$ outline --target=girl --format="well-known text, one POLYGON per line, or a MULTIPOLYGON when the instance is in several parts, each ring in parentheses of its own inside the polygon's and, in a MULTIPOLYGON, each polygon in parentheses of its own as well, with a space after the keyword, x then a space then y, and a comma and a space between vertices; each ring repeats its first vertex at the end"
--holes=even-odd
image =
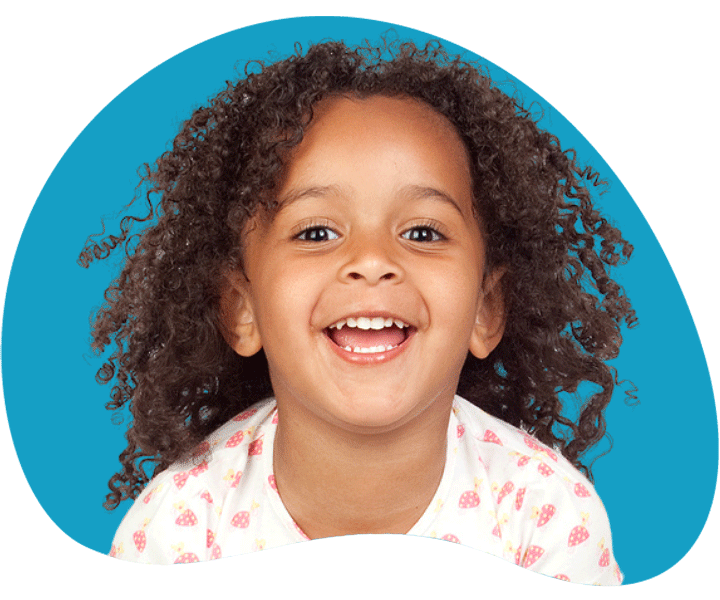
POLYGON ((115 538, 110 554, 129 560, 157 563, 209 560, 308 539, 356 533, 410 533, 463 543, 548 575, 576 582, 618 584, 623 578, 613 558, 609 525, 581 456, 605 435, 604 410, 612 395, 615 373, 603 362, 618 355, 621 323, 635 324, 634 311, 607 269, 626 260, 633 249, 593 206, 587 183, 598 185, 597 175, 584 169, 513 100, 494 88, 477 66, 449 56, 436 42, 420 50, 410 43, 354 48, 330 41, 247 75, 194 114, 147 175, 149 216, 157 221, 137 240, 129 234, 133 217, 123 219, 120 236, 88 244, 79 259, 85 265, 124 242, 128 260, 93 322, 93 347, 98 353, 112 342, 116 348, 97 375, 100 382, 115 380, 109 409, 129 405, 134 417, 120 471, 111 478, 106 507, 136 498, 115 538), (594 385, 574 421, 564 416, 560 392, 575 394, 586 381, 594 385))

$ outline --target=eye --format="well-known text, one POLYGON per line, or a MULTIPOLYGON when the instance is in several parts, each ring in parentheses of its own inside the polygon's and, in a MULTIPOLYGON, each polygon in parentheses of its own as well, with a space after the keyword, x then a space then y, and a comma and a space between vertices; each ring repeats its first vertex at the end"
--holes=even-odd
POLYGON ((294 239, 307 242, 324 242, 338 239, 338 234, 329 227, 321 226, 312 226, 303 230, 294 236, 294 239))
POLYGON ((429 226, 415 226, 401 234, 403 238, 414 242, 439 242, 447 239, 445 236, 434 228, 429 226))

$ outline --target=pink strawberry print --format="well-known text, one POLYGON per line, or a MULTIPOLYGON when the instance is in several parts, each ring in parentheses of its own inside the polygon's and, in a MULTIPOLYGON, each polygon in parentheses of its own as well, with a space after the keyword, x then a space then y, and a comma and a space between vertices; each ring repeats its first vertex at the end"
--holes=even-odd
POLYGON ((232 482, 230 486, 232 488, 237 488, 239 484, 243 474, 240 470, 234 476, 232 482))
POLYGON ((543 447, 541 446, 534 440, 531 437, 525 436, 524 439, 526 445, 531 449, 537 451, 542 451, 543 447))
POLYGON ((236 432, 233 436, 232 435, 226 443, 224 447, 230 448, 238 446, 243 440, 244 436, 244 432, 241 430, 236 432))
POLYGON ((215 537, 214 533, 209 529, 207 529, 206 538, 206 547, 209 548, 213 545, 215 537))
POLYGON ((193 553, 185 553, 180 556, 174 561, 175 564, 186 563, 190 563, 199 562, 199 559, 197 555, 193 553))
POLYGON ((484 435, 484 441, 487 442, 494 443, 499 445, 503 445, 501 441, 495 433, 490 430, 486 430, 485 434, 484 435))
POLYGON ((557 455, 549 449, 545 448, 546 449, 543 449, 544 454, 546 455, 552 460, 556 462, 558 461, 557 455))
POLYGON ((544 554, 545 550, 539 546, 533 545, 529 546, 525 554, 525 557, 523 565, 524 568, 528 568, 533 564, 544 554))
POLYGON ((150 491, 143 499, 144 504, 148 504, 154 495, 158 490, 160 486, 158 486, 150 491))
POLYGON ((563 574, 559 574, 555 575, 555 578, 560 580, 570 582, 570 578, 567 575, 563 574))
POLYGON ((277 424, 278 422, 278 411, 276 410, 272 419, 271 424, 277 424))
POLYGON ((541 527, 547 523, 552 518, 556 511, 556 507, 550 504, 546 504, 541 508, 538 519, 537 527, 541 527))
POLYGON ((182 526, 193 526, 199 523, 196 516, 191 509, 186 509, 175 521, 176 524, 182 526))
POLYGON ((547 477, 554 473, 553 469, 543 462, 541 462, 538 466, 538 472, 543 476, 547 477))
POLYGON ((497 501, 498 505, 503 500, 505 496, 512 492, 514 489, 514 484, 508 480, 503 486, 498 495, 497 501))
POLYGON ((145 531, 141 529, 134 532, 133 536, 133 541, 138 551, 142 553, 146 547, 146 536, 145 531))
POLYGON ((525 436, 524 439, 526 445, 533 450, 544 454, 557 463, 557 458, 556 454, 549 449, 543 446, 529 436, 525 436))
POLYGON ((112 543, 111 548, 109 555, 111 557, 116 557, 118 554, 118 547, 113 544, 112 543))
POLYGON ((234 515, 231 521, 231 525, 235 527, 242 528, 247 528, 249 525, 250 513, 246 511, 241 511, 234 515))
POLYGON ((519 467, 523 467, 529 463, 531 459, 531 457, 526 455, 521 455, 519 459, 518 460, 517 464, 519 467))
POLYGON ((598 564, 602 567, 606 567, 609 566, 610 562, 610 553, 609 549, 606 548, 602 553, 598 564))
POLYGON ((463 435, 465 431, 464 425, 460 424, 457 427, 457 438, 461 438, 463 435))
POLYGON ((189 471, 189 475, 196 477, 198 476, 209 469, 208 463, 204 460, 201 464, 195 467, 189 471))
POLYGON ((574 487, 574 493, 579 497, 583 498, 590 497, 590 493, 585 486, 581 483, 576 483, 574 487))
POLYGON ((234 421, 243 421, 248 419, 252 416, 257 413, 257 409, 250 409, 241 413, 232 419, 234 421))
POLYGON ((472 508, 477 507, 480 503, 480 498, 476 491, 472 490, 464 491, 459 500, 459 508, 472 508))
POLYGON ((177 488, 180 489, 184 486, 186 482, 189 477, 189 473, 185 472, 181 472, 174 475, 173 480, 177 488))
POLYGON ((518 547, 514 557, 515 563, 516 565, 520 565, 521 560, 522 556, 522 548, 518 547))
POLYGON ((516 510, 520 510, 522 506, 526 489, 525 487, 518 489, 515 500, 515 506, 516 510))
POLYGON ((270 474, 268 477, 268 482, 271 488, 272 489, 277 492, 277 487, 275 478, 274 474, 270 474))
POLYGON ((568 547, 572 547, 577 545, 585 541, 589 538, 589 533, 587 529, 582 525, 578 525, 572 529, 568 539, 568 547))
POLYGON ((502 539, 502 536, 499 524, 496 524, 492 531, 492 535, 502 539))
POLYGON ((460 542, 459 538, 452 534, 446 534, 440 539, 447 541, 448 541, 459 544, 460 542))
POLYGON ((201 495, 201 498, 207 501, 209 505, 213 503, 213 499, 209 491, 205 490, 201 495))
POLYGON ((262 438, 261 438, 254 441, 249 445, 248 450, 248 456, 258 455, 262 454, 262 446, 263 442, 262 438))
POLYGON ((619 583, 622 583, 622 575, 618 565, 616 564, 615 563, 613 570, 615 576, 619 583))
POLYGON ((212 547, 212 549, 210 559, 210 560, 214 560, 218 559, 222 556, 220 547, 216 544, 212 547))

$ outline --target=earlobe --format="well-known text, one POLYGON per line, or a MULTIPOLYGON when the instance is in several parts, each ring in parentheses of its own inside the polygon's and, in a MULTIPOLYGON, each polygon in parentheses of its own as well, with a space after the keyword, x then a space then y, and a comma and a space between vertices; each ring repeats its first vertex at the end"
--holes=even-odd
POLYGON ((230 272, 225 275, 220 297, 220 326, 223 337, 233 350, 240 356, 247 357, 254 355, 261 349, 262 343, 256 321, 248 287, 249 283, 242 272, 230 272))
POLYGON ((506 318, 506 310, 501 281, 507 270, 504 266, 492 272, 485 280, 483 287, 482 294, 479 299, 475 325, 471 337, 469 350, 476 358, 485 359, 499 343, 503 336, 506 318))

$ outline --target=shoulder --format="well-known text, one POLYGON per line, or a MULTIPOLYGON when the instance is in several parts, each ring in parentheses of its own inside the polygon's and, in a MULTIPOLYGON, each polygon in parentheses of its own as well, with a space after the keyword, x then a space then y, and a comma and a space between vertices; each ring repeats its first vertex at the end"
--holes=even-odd
POLYGON ((478 452, 479 459, 489 471, 501 473, 513 472, 522 475, 523 479, 546 487, 547 482, 562 480, 577 486, 576 490, 581 496, 592 486, 584 476, 566 459, 558 452, 537 440, 528 433, 486 413, 463 398, 456 397, 453 409, 466 443, 478 452))
POLYGON ((200 561, 215 558, 212 538, 227 497, 238 492, 241 478, 244 486, 249 478, 249 460, 262 453, 265 429, 274 424, 276 414, 274 398, 260 402, 232 419, 213 433, 193 451, 188 459, 175 463, 152 480, 135 501, 126 514, 114 538, 110 554, 126 560, 157 564, 200 561))
POLYGON ((504 546, 504 556, 519 565, 548 575, 582 583, 619 584, 623 578, 613 556, 610 526, 604 505, 589 480, 558 452, 541 443, 528 434, 488 414, 461 398, 456 398, 455 413, 459 424, 463 429, 465 452, 476 457, 489 487, 490 502, 494 505, 504 546))
MULTIPOLYGON (((264 442, 264 435, 266 428, 277 425, 277 417, 276 402, 274 398, 269 398, 259 402, 237 415, 214 432, 193 452, 190 462, 195 463, 204 461, 211 462, 216 467, 229 461, 236 465, 241 449, 247 449, 246 458, 260 453, 264 442)), ((187 461, 183 464, 177 464, 178 468, 191 467, 187 461)))

